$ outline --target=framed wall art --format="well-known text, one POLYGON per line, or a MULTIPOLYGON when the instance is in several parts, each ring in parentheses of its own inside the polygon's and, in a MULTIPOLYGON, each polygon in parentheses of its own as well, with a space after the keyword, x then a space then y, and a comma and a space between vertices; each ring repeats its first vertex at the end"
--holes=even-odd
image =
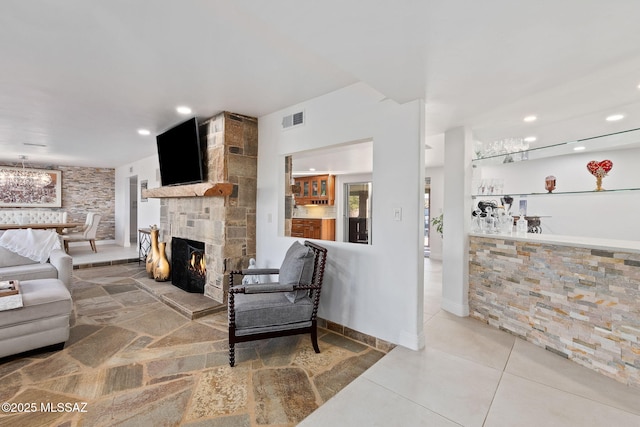
POLYGON ((26 168, 0 166, 0 207, 62 207, 62 196, 61 185, 62 177, 61 171, 55 170, 36 169, 26 168))

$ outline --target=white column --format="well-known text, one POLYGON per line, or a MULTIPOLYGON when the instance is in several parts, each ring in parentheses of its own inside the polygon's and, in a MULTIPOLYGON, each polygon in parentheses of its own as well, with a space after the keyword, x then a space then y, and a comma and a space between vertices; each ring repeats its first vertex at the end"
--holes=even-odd
POLYGON ((444 192, 443 217, 444 221, 443 234, 443 270, 442 309, 458 316, 469 316, 468 291, 468 236, 470 224, 469 218, 471 210, 470 183, 471 179, 471 151, 472 145, 471 132, 462 126, 445 131, 444 156, 444 192))

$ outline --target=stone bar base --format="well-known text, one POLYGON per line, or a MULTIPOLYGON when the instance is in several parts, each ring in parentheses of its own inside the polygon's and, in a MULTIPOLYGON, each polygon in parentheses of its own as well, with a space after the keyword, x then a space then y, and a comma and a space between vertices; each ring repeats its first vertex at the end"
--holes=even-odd
POLYGON ((548 350, 631 386, 640 388, 640 253, 526 241, 497 235, 493 237, 470 236, 469 300, 471 316, 503 330, 507 331, 548 350))

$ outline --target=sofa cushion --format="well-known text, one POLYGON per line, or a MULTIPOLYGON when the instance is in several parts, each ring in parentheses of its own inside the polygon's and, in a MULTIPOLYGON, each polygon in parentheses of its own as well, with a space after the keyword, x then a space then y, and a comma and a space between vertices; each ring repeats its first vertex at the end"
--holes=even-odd
POLYGON ((34 264, 38 262, 29 258, 20 255, 5 248, 0 246, 0 267, 17 266, 23 265, 34 264))
MULTIPOLYGON (((311 283, 313 273, 314 253, 312 249, 295 241, 288 250, 279 271, 279 283, 284 284, 302 284, 307 285, 311 283)), ((290 292, 284 293, 290 302, 294 302, 303 297, 308 292, 304 290, 290 292)))
POLYGON ((23 307, 12 310, 0 311, 0 328, 6 327, 32 321, 36 319, 41 319, 63 315, 68 315, 71 313, 72 305, 70 292, 62 282, 56 279, 40 279, 38 280, 21 281, 20 286, 23 299, 23 307))
POLYGON ((293 303, 282 293, 249 294, 236 294, 234 298, 236 329, 240 329, 286 325, 310 321, 313 310, 313 304, 310 298, 303 296, 293 303))

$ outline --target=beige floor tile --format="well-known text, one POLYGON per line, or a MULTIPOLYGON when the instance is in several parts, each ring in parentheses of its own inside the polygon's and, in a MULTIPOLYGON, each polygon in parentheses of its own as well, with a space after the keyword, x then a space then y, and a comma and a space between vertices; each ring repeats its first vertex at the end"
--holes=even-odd
POLYGON ((443 311, 429 320, 425 325, 425 340, 428 348, 434 348, 490 367, 502 370, 505 366, 515 340, 513 336, 469 317, 461 318, 443 311))
POLYGON ((640 416, 547 386, 505 373, 502 379, 484 427, 537 427, 544 426, 637 427, 640 423, 640 416))
POLYGON ((364 373, 363 377, 438 414, 446 418, 465 426, 481 426, 490 406, 501 375, 501 371, 434 349, 415 351, 397 347, 386 356, 364 373))
POLYGON ((451 427, 459 425, 412 401, 368 380, 361 377, 354 381, 337 395, 322 406, 320 411, 316 411, 310 415, 299 424, 300 427, 353 426, 412 426, 451 427))
POLYGON ((584 367, 525 341, 517 338, 513 351, 506 368, 506 372, 543 384, 625 410, 640 415, 640 389, 632 388, 584 367))

